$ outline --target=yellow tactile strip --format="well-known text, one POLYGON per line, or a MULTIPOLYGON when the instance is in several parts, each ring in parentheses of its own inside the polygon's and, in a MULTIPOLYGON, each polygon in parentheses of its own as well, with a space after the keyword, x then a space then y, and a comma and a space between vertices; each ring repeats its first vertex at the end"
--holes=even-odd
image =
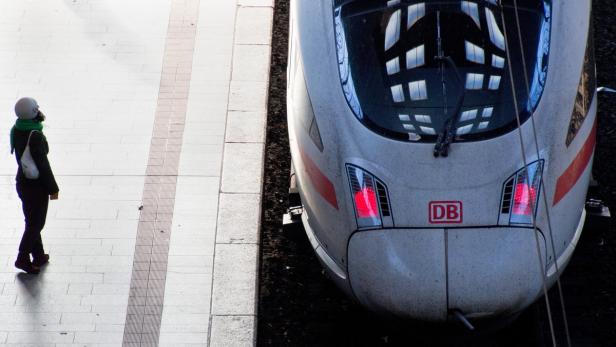
POLYGON ((178 170, 191 76, 199 7, 199 0, 172 0, 164 52, 161 78, 143 194, 143 206, 141 211, 137 235, 123 342, 123 346, 158 346, 164 295, 169 245, 175 198, 178 170))

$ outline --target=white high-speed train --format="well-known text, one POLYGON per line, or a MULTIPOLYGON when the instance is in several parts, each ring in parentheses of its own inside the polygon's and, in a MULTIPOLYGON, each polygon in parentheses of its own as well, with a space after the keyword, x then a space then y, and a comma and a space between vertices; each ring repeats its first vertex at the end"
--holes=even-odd
POLYGON ((334 282, 347 294, 370 309, 398 317, 444 322, 459 314, 468 319, 511 316, 521 312, 553 285, 567 264, 580 237, 585 218, 585 199, 591 174, 596 128, 595 70, 591 18, 591 1, 515 0, 291 0, 288 78, 288 122, 292 163, 303 209, 302 220, 313 248, 334 282))

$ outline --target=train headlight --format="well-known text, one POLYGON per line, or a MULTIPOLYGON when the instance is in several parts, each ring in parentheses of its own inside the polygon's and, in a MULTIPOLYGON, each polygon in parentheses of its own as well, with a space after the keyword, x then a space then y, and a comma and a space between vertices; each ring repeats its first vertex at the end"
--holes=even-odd
POLYGON ((543 161, 537 161, 530 164, 516 173, 513 177, 509 179, 505 185, 506 189, 510 187, 510 205, 509 224, 520 225, 533 225, 533 219, 536 215, 541 186, 541 179, 543 167, 543 161))
POLYGON ((346 167, 350 185, 353 201, 356 220, 359 228, 368 228, 381 227, 383 224, 383 216, 390 219, 390 213, 388 204, 387 191, 385 185, 373 175, 362 169, 356 166, 347 164, 346 167))

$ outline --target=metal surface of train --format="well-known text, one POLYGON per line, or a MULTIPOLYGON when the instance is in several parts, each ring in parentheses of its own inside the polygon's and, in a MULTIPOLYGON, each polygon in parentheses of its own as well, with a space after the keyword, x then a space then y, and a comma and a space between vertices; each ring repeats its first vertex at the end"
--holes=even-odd
POLYGON ((302 220, 313 248, 336 285, 369 309, 397 317, 446 322, 456 311, 469 319, 510 316, 524 310, 555 282, 572 255, 585 221, 584 203, 591 174, 596 128, 595 70, 591 18, 591 1, 515 0, 422 1, 405 0, 291 0, 288 78, 288 121, 292 162, 303 208, 302 220))

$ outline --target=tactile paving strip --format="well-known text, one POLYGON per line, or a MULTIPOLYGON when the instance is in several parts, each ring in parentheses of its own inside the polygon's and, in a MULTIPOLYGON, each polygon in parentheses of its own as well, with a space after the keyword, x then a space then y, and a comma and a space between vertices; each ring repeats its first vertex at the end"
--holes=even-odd
POLYGON ((172 0, 163 60, 162 72, 143 194, 143 203, 138 227, 126 320, 123 341, 123 346, 157 346, 159 340, 171 228, 174 208, 178 170, 191 76, 199 7, 200 0, 172 0))

